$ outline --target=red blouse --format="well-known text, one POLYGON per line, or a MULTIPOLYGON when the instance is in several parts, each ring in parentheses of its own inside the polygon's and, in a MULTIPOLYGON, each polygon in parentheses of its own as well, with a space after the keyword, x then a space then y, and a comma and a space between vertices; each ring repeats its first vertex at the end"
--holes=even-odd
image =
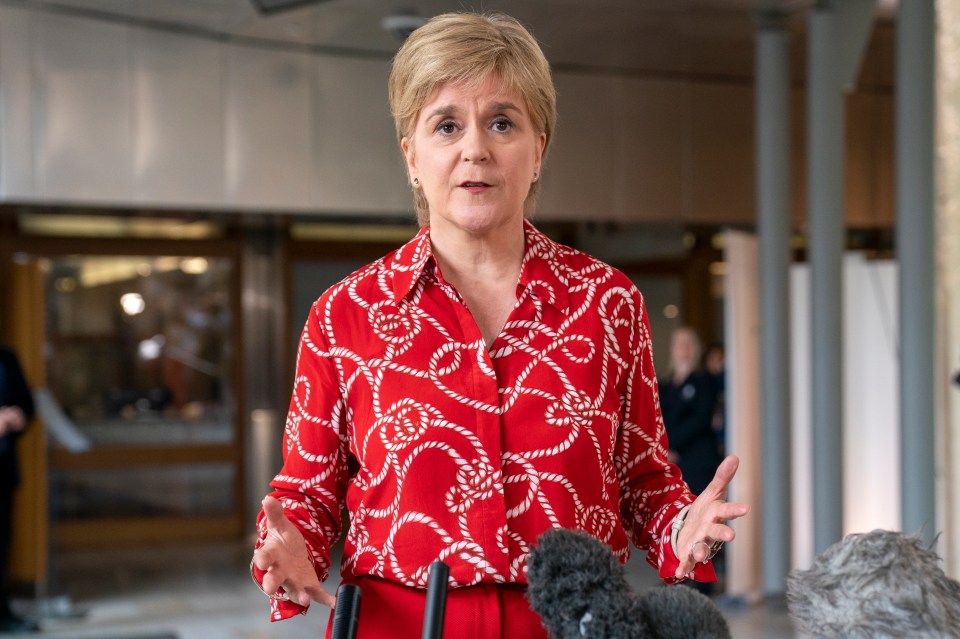
MULTIPOLYGON (((300 340, 295 383, 285 429, 283 468, 271 484, 289 519, 301 529, 321 581, 328 577, 329 549, 341 533, 341 509, 351 514, 341 568, 344 577, 370 575, 418 588, 426 587, 429 563, 439 558, 449 564, 452 587, 484 583, 525 583, 525 560, 538 535, 551 526, 587 530, 610 546, 622 562, 628 560, 630 543, 649 551, 647 559, 669 582, 678 564, 670 546, 670 526, 679 509, 693 500, 676 467, 666 461, 668 446, 659 407, 648 322, 641 294, 625 275, 587 255, 555 243, 526 222, 526 247, 513 311, 489 351, 460 294, 445 281, 432 254, 428 227, 397 251, 357 271, 324 293, 313 307, 300 340)), ((304 611, 295 603, 273 601, 274 620, 304 611)), ((696 568, 697 579, 714 579, 709 565, 696 568)), ((260 513, 261 543, 266 530, 260 513)))

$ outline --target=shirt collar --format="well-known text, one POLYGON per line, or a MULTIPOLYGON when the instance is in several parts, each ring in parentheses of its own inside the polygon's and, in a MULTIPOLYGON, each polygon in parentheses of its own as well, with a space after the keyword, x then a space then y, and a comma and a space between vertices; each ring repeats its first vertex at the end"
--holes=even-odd
POLYGON ((387 265, 392 273, 392 288, 395 302, 399 303, 415 286, 428 264, 432 263, 433 259, 429 235, 429 227, 424 225, 415 236, 391 255, 391 262, 387 265))
MULTIPOLYGON (((533 298, 543 300, 561 311, 566 311, 568 304, 568 283, 562 274, 561 247, 538 230, 528 221, 524 221, 525 251, 518 284, 518 296, 521 290, 526 290, 533 298)), ((394 301, 398 303, 413 290, 424 273, 436 263, 432 252, 428 226, 423 226, 413 239, 393 253, 389 266, 393 276, 392 286, 394 301)))
POLYGON ((525 241, 525 253, 518 284, 518 291, 525 288, 532 298, 543 300, 562 312, 567 311, 569 283, 565 277, 566 269, 562 263, 562 254, 564 247, 549 238, 537 229, 528 221, 524 221, 525 241))

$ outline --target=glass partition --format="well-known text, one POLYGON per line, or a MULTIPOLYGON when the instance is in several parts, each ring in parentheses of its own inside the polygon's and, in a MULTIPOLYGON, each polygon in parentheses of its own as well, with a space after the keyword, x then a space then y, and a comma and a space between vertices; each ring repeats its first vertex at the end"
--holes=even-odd
POLYGON ((49 391, 65 416, 70 438, 50 432, 54 454, 51 493, 55 519, 82 520, 93 517, 208 516, 236 511, 239 461, 234 402, 233 303, 234 261, 228 257, 68 255, 44 258, 46 310, 46 365, 49 391))

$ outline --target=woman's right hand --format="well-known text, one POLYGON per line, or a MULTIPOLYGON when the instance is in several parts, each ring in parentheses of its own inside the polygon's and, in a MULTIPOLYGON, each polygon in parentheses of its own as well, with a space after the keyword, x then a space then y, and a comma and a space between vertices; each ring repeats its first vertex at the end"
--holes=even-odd
POLYGON ((306 608, 312 600, 332 608, 335 604, 335 597, 322 588, 311 561, 302 535, 295 525, 284 516, 282 507, 277 499, 268 496, 262 502, 267 533, 263 543, 254 553, 253 560, 255 566, 260 570, 265 571, 262 581, 262 590, 272 597, 281 586, 289 600, 306 608))
POLYGON ((21 408, 17 406, 2 406, 0 409, 0 436, 4 436, 8 434, 22 431, 25 428, 27 421, 21 408))

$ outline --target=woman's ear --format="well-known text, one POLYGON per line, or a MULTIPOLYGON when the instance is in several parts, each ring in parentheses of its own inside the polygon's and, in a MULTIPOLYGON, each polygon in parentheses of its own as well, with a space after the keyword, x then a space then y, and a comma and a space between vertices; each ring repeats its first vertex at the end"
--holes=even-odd
POLYGON ((418 175, 416 165, 416 158, 412 143, 408 137, 403 137, 400 142, 400 146, 407 166, 408 180, 414 185, 418 184, 418 175))
POLYGON ((545 131, 538 134, 535 156, 534 171, 537 176, 541 176, 542 172, 541 167, 542 163, 543 153, 545 148, 547 137, 545 131))

